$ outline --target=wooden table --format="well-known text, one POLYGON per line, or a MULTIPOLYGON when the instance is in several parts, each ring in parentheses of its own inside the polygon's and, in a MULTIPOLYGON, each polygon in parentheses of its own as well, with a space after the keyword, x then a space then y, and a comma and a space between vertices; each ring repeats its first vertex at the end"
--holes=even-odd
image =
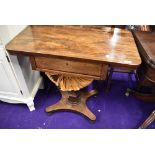
MULTIPOLYGON (((32 69, 44 72, 51 72, 57 74, 63 74, 72 76, 76 76, 90 78, 97 80, 102 80, 106 79, 107 73, 108 65, 112 65, 118 67, 122 67, 128 69, 137 69, 141 62, 141 60, 138 52, 132 35, 130 31, 123 29, 99 26, 29 26, 13 39, 5 48, 12 54, 20 54, 27 55, 31 58, 32 69)), ((92 120, 96 119, 95 115, 88 109, 86 103, 85 103, 87 98, 96 93, 94 90, 93 92, 87 93, 84 99, 83 98, 79 104, 68 104, 66 100, 64 102, 63 98, 65 94, 62 94, 62 99, 58 104, 51 106, 46 109, 47 112, 58 110, 67 109, 80 112, 92 120), (59 104, 63 100, 63 104, 59 104)))

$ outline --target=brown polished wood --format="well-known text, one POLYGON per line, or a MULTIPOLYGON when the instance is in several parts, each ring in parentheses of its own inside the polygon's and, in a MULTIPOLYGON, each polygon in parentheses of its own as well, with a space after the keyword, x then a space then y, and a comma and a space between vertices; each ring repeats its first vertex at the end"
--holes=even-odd
POLYGON ((131 91, 134 95, 135 96, 140 99, 147 102, 155 102, 155 30, 150 31, 152 32, 147 32, 133 31, 133 33, 138 49, 139 52, 142 59, 142 64, 138 67, 137 74, 139 80, 138 81, 137 86, 137 90, 129 90, 130 93, 131 91), (146 93, 144 93, 140 91, 142 87, 144 87, 145 86, 150 87, 151 91, 152 92, 146 93))
POLYGON ((21 53, 29 55, 33 55, 38 56, 38 55, 47 56, 55 56, 80 59, 88 60, 111 64, 114 64, 118 66, 124 66, 136 69, 141 62, 134 40, 130 31, 123 29, 106 27, 84 26, 28 26, 25 30, 18 35, 8 44, 7 43, 6 49, 11 53, 21 53))
POLYGON ((55 83, 56 86, 62 91, 78 91, 83 88, 91 84, 92 83, 94 79, 92 78, 85 77, 75 76, 70 75, 66 74, 57 74, 49 72, 45 72, 45 73, 52 82, 55 83))
POLYGON ((139 128, 142 129, 144 129, 148 127, 155 119, 155 112, 154 110, 151 114, 143 123, 139 128))
POLYGON ((31 56, 30 55, 30 60, 32 69, 35 70, 36 68, 36 66, 35 57, 31 56))
POLYGON ((79 98, 79 103, 72 103, 68 101, 68 100, 70 96, 70 92, 65 92, 61 91, 62 96, 61 100, 57 103, 46 108, 46 112, 54 112, 60 110, 69 110, 77 112, 82 114, 91 120, 94 121, 96 120, 96 116, 89 110, 86 104, 87 99, 92 96, 98 93, 97 92, 96 90, 95 90, 91 90, 93 91, 86 92, 82 92, 79 98))
MULTIPOLYGON (((102 26, 28 26, 27 28, 14 38, 11 42, 7 44, 6 48, 10 53, 15 54, 22 54, 30 56, 31 63, 33 69, 58 75, 62 75, 77 76, 85 78, 90 78, 98 80, 102 80, 106 79, 107 75, 108 65, 112 65, 118 67, 122 67, 126 69, 136 69, 140 65, 141 61, 140 57, 135 44, 134 40, 130 31, 123 29, 106 27, 102 26)), ((90 112, 86 104, 86 100, 91 96, 97 92, 93 91, 80 96, 78 104, 72 104, 68 103, 68 93, 62 93, 62 99, 56 104, 51 106, 46 109, 47 112, 51 112, 57 110, 67 109, 79 112, 83 114, 92 120, 96 119, 95 115, 90 112)))
POLYGON ((135 31, 133 32, 136 42, 140 55, 142 59, 142 65, 140 67, 143 71, 146 77, 148 77, 149 80, 150 78, 150 83, 152 79, 152 84, 153 82, 155 86, 155 42, 154 44, 155 40, 155 30, 152 32, 137 32, 135 31))
MULTIPOLYGON (((55 57, 45 57, 37 56, 39 57, 35 57, 36 67, 37 68, 42 69, 55 70, 64 72, 77 73, 75 74, 90 75, 95 77, 99 77, 102 78, 101 75, 102 67, 103 69, 102 63, 98 63, 85 61, 81 61, 76 59, 61 58, 55 57)), ((104 80, 106 77, 106 73, 104 77, 104 80)), ((106 64, 105 67, 107 67, 106 64)))

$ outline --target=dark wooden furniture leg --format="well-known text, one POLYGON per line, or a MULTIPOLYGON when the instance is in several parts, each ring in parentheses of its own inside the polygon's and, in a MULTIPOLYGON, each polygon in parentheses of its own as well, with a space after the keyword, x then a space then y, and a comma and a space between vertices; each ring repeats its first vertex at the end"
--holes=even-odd
POLYGON ((109 68, 109 72, 107 80, 107 83, 106 92, 109 92, 110 90, 111 85, 112 81, 112 77, 114 72, 124 73, 128 73, 129 74, 129 78, 132 82, 132 74, 134 74, 136 78, 137 79, 136 75, 135 70, 128 70, 122 69, 114 68, 110 66, 109 68))
POLYGON ((135 90, 129 89, 127 89, 126 96, 130 95, 128 94, 133 94, 133 96, 137 97, 139 99, 144 101, 145 102, 155 102, 155 94, 146 94, 139 92, 135 90))
POLYGON ((107 85, 106 92, 109 92, 110 90, 111 82, 112 82, 113 68, 111 67, 110 66, 109 73, 107 80, 107 85))
POLYGON ((135 90, 128 88, 126 92, 126 96, 130 96, 128 95, 131 94, 139 99, 144 101, 145 102, 155 102, 155 93, 153 87, 152 89, 152 93, 148 94, 150 93, 144 93, 140 92, 140 89, 143 87, 144 83, 143 78, 141 81, 137 81, 137 86, 135 90))
POLYGON ((151 114, 144 122, 139 128, 140 129, 144 129, 148 127, 155 119, 155 109, 151 114))
POLYGON ((62 97, 59 102, 46 108, 46 112, 52 112, 62 110, 67 110, 77 112, 82 114, 87 117, 91 120, 93 121, 96 120, 96 116, 89 110, 86 104, 87 99, 92 96, 98 93, 97 92, 96 90, 92 90, 87 92, 82 92, 78 91, 78 92, 61 91, 62 97))

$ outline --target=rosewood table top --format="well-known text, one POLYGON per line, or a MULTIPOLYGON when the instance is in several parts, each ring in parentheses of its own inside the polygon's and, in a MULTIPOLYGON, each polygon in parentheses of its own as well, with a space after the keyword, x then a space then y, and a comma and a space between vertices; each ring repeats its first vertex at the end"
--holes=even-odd
POLYGON ((130 31, 123 29, 115 28, 100 26, 29 26, 15 37, 12 41, 7 44, 6 49, 11 53, 18 53, 28 55, 40 55, 64 57, 81 59, 102 62, 106 64, 111 64, 123 66, 129 66, 136 69, 140 65, 141 61, 134 39, 130 31))

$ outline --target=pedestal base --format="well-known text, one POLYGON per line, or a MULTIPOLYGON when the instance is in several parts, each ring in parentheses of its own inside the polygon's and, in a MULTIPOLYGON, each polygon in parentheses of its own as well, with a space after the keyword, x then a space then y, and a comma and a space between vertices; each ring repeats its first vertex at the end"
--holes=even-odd
POLYGON ((75 97, 76 100, 73 99, 73 100, 70 99, 71 95, 71 92, 63 92, 63 91, 61 92, 62 96, 62 97, 59 102, 46 108, 46 112, 52 112, 62 110, 67 110, 77 112, 82 114, 87 117, 91 120, 93 121, 96 120, 96 116, 89 110, 86 104, 87 99, 93 95, 97 94, 97 91, 95 90, 90 90, 92 91, 85 92, 81 92, 79 96, 77 98, 75 97))

